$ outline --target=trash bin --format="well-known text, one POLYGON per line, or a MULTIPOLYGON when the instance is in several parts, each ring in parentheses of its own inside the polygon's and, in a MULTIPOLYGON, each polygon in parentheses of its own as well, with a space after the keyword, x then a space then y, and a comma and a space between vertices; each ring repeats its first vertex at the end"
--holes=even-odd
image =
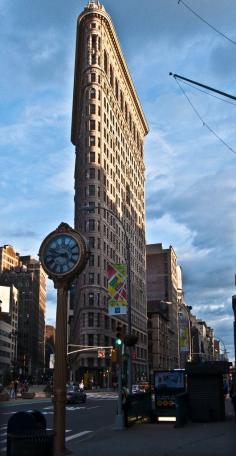
POLYGON ((7 435, 7 456, 53 456, 53 445, 54 431, 46 431, 46 421, 44 415, 40 412, 35 410, 31 412, 18 412, 13 415, 8 422, 7 435))

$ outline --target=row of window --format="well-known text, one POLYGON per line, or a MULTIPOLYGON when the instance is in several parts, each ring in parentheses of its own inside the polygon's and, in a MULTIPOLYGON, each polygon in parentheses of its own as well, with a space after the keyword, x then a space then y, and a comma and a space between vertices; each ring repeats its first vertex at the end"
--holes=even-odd
POLYGON ((121 110, 124 115, 125 119, 129 126, 130 132, 132 133, 134 141, 135 141, 139 150, 140 150, 141 156, 143 155, 142 146, 142 145, 138 131, 134 121, 133 122, 132 116, 128 109, 128 106, 126 101, 124 101, 124 95, 122 90, 120 89, 119 84, 117 77, 114 76, 114 71, 113 67, 108 61, 108 55, 106 50, 104 50, 103 58, 104 70, 109 80, 110 84, 113 89, 121 110))

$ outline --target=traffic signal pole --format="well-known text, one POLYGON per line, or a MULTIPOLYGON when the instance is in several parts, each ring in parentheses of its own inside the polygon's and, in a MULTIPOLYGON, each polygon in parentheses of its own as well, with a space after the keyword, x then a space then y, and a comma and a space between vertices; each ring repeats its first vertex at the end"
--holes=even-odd
POLYGON ((117 362, 118 376, 118 395, 117 408, 117 412, 115 420, 114 430, 123 430, 124 428, 124 420, 122 406, 122 348, 123 344, 121 343, 122 344, 117 344, 118 358, 117 362))
MULTIPOLYGON (((130 256, 130 246, 127 234, 126 236, 126 240, 127 260, 127 278, 128 298, 128 335, 131 336, 132 332, 132 316, 131 311, 132 307, 131 284, 131 270, 130 263, 131 265, 130 256)), ((132 394, 132 348, 130 345, 128 348, 128 388, 129 394, 132 394)))

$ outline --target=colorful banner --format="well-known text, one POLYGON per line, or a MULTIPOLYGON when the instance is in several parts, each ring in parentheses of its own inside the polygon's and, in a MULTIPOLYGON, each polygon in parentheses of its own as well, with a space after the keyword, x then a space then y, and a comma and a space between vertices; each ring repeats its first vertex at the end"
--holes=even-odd
POLYGON ((180 310, 182 309, 180 307, 179 318, 179 347, 180 353, 186 352, 190 352, 190 347, 189 328, 189 320, 188 316, 183 313, 185 312, 180 310))
POLYGON ((107 268, 108 286, 108 292, 111 298, 108 303, 108 313, 111 315, 123 314, 127 314, 128 303, 127 300, 127 264, 109 264, 107 268))

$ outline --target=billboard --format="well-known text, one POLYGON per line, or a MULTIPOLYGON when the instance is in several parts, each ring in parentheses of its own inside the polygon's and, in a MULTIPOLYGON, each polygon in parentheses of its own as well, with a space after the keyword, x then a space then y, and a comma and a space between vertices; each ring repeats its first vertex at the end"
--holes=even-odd
POLYGON ((161 371, 155 372, 154 377, 154 385, 157 390, 157 394, 158 394, 158 390, 176 390, 181 389, 181 390, 185 388, 185 371, 181 370, 174 370, 172 371, 161 371))
POLYGON ((111 315, 116 315, 127 314, 128 303, 127 300, 127 264, 109 264, 107 268, 108 286, 108 291, 110 298, 108 302, 108 313, 111 315))

